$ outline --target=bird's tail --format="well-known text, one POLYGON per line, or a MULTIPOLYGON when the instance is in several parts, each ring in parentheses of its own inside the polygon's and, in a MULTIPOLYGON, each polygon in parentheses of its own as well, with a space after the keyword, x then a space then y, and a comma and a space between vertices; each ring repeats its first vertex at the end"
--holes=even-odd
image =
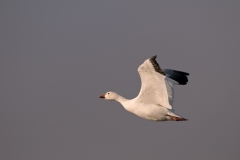
POLYGON ((172 113, 168 113, 167 116, 169 120, 176 121, 187 121, 188 119, 175 115, 177 114, 172 113))

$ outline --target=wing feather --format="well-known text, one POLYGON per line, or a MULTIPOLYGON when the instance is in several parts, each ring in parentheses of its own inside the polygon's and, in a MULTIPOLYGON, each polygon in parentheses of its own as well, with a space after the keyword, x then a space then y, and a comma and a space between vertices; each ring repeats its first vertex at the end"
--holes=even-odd
POLYGON ((188 77, 189 73, 184 72, 175 70, 167 69, 165 69, 163 70, 167 77, 168 77, 178 82, 180 86, 181 85, 186 85, 188 81, 187 75, 188 77))
POLYGON ((137 98, 142 102, 146 103, 157 104, 155 105, 160 105, 169 109, 172 109, 173 95, 173 86, 178 83, 175 81, 165 76, 165 74, 158 64, 155 59, 156 57, 157 56, 153 56, 145 61, 144 63, 139 66, 138 70, 141 80, 141 89, 137 98))

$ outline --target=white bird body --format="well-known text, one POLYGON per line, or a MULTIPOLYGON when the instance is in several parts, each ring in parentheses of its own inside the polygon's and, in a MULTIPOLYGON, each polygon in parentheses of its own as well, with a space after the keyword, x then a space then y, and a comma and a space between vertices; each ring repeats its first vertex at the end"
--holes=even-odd
POLYGON ((146 104, 142 102, 135 101, 135 99, 133 100, 131 100, 125 103, 127 104, 125 106, 123 102, 122 104, 123 106, 126 110, 135 114, 138 115, 138 116, 148 120, 158 121, 162 121, 166 120, 166 116, 164 116, 168 113, 168 109, 167 109, 164 107, 153 104, 146 104))
POLYGON ((113 100, 117 101, 122 104, 123 107, 128 111, 148 120, 159 121, 165 121, 169 120, 180 121, 185 121, 186 119, 181 117, 177 115, 173 112, 173 89, 174 85, 181 84, 186 84, 188 80, 186 76, 190 74, 187 73, 168 69, 163 71, 155 60, 156 56, 153 56, 145 61, 144 63, 139 66, 138 71, 141 78, 142 85, 139 94, 136 98, 130 100, 126 99, 114 92, 108 92, 98 97, 103 98, 107 100, 113 100))

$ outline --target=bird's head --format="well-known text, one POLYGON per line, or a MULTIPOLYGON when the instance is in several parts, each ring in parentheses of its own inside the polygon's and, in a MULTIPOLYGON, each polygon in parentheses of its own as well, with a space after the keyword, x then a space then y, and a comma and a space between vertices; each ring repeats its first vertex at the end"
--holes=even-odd
POLYGON ((99 96, 99 98, 101 98, 107 100, 116 100, 117 99, 119 95, 117 93, 109 91, 109 92, 106 93, 99 96))

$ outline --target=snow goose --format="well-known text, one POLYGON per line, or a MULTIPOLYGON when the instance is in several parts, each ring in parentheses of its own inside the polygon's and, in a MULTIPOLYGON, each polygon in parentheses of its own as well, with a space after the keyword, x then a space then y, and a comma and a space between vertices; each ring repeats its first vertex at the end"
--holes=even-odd
POLYGON ((129 100, 121 96, 114 92, 108 92, 98 97, 107 100, 113 100, 117 101, 122 104, 123 107, 128 111, 140 117, 144 118, 148 120, 159 121, 185 121, 188 120, 174 113, 173 107, 173 96, 174 94, 173 89, 174 85, 183 85, 187 84, 188 80, 187 76, 190 75, 185 72, 168 69, 162 70, 156 60, 157 55, 145 60, 145 62, 139 66, 138 70, 141 80, 141 88, 139 93, 137 97, 133 99, 129 100))

